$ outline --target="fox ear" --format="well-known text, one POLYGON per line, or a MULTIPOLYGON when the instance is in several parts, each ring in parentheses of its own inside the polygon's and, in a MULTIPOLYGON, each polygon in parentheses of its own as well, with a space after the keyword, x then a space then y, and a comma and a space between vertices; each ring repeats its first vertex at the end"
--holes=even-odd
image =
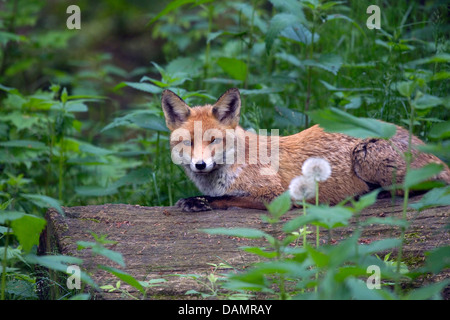
POLYGON ((169 90, 164 90, 161 101, 163 110, 165 115, 166 124, 168 128, 172 131, 176 129, 182 125, 186 121, 190 114, 190 109, 188 105, 176 94, 169 90))
POLYGON ((233 88, 226 91, 217 101, 214 105, 212 110, 213 114, 217 119, 221 123, 235 127, 239 124, 240 113, 241 103, 239 90, 237 88, 233 88))

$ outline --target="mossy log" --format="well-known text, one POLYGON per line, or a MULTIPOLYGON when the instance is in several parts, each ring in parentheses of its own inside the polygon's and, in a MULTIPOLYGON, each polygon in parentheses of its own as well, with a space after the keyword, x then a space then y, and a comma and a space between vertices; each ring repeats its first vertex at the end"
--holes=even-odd
MULTIPOLYGON (((83 267, 92 273, 93 280, 101 286, 106 284, 115 285, 118 279, 109 273, 97 268, 97 264, 104 264, 123 270, 142 282, 151 279, 163 278, 167 280, 163 285, 152 287, 146 294, 146 298, 175 299, 185 299, 191 297, 184 294, 189 290, 206 291, 204 286, 191 278, 176 276, 192 274, 205 275, 211 271, 211 264, 227 263, 237 269, 243 269, 260 258, 239 249, 243 246, 266 245, 262 240, 247 239, 207 234, 200 229, 221 227, 228 228, 242 227, 260 229, 276 236, 281 234, 280 226, 273 226, 260 220, 261 215, 267 213, 261 210, 233 209, 191 213, 183 212, 175 207, 145 207, 136 205, 114 204, 106 204, 64 208, 65 218, 54 210, 48 210, 47 215, 48 226, 42 236, 39 251, 43 254, 56 253, 83 258, 83 267), (77 250, 77 241, 94 241, 92 234, 107 235, 107 239, 117 242, 107 248, 122 253, 126 266, 122 267, 101 256, 93 255, 90 249, 77 250)), ((419 213, 409 208, 407 214, 410 225, 407 231, 404 252, 404 260, 410 265, 416 266, 424 260, 425 252, 450 243, 450 234, 446 226, 449 222, 450 206, 427 209, 419 213)), ((403 200, 399 198, 394 201, 390 199, 380 199, 373 205, 362 212, 359 219, 363 221, 371 217, 401 217, 403 200)), ((400 232, 399 227, 377 224, 366 228, 360 239, 361 243, 369 243, 376 240, 399 236, 400 232)), ((97 299, 112 299, 131 298, 128 294, 124 294, 118 291, 111 292, 91 290, 91 295, 97 299)), ((349 226, 333 230, 331 243, 345 239, 355 229, 355 220, 349 226)), ((302 213, 302 210, 290 210, 283 218, 284 222, 302 213)), ((122 282, 122 288, 132 295, 142 297, 138 291, 122 282)), ((445 272, 430 280, 435 281, 449 276, 450 272, 445 272)), ((322 241, 328 242, 328 233, 322 232, 321 237, 322 241)), ((415 203, 420 198, 416 197, 410 200, 415 203)), ((314 233, 309 235, 312 241, 315 237, 314 233)))

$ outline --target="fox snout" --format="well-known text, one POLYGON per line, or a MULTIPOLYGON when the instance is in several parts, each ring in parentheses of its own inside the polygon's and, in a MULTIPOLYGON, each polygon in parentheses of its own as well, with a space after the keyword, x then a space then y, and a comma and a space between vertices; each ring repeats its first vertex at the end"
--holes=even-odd
POLYGON ((205 162, 204 160, 192 160, 190 164, 190 170, 196 173, 208 173, 212 171, 216 166, 216 162, 209 159, 205 162))
POLYGON ((198 161, 195 165, 195 168, 199 170, 204 170, 206 167, 207 166, 205 162, 203 161, 199 162, 198 161))
POLYGON ((212 144, 208 141, 197 141, 199 142, 191 146, 191 157, 189 167, 192 172, 199 173, 208 173, 215 169, 220 159, 216 159, 218 154, 216 149, 218 145, 217 143, 212 143, 212 144))

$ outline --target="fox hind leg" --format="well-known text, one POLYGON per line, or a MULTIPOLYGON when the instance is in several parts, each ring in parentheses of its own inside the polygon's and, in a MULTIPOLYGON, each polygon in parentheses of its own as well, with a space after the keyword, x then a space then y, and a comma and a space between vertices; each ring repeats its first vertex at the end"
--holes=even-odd
MULTIPOLYGON (((406 173, 406 162, 402 154, 408 150, 407 138, 403 129, 390 141, 379 139, 366 139, 354 147, 352 154, 353 169, 358 177, 373 187, 387 187, 394 184, 399 184, 403 183, 406 173)), ((411 168, 419 168, 424 166, 429 163, 443 163, 440 159, 433 155, 420 152, 413 147, 411 168)), ((450 182, 450 170, 444 163, 444 169, 434 180, 444 180, 448 185, 450 182)), ((424 144, 416 137, 412 137, 412 143, 414 146, 424 144)), ((402 190, 396 190, 398 195, 402 195, 402 190)))
POLYGON ((402 183, 406 172, 406 164, 403 158, 388 141, 381 139, 366 139, 354 147, 352 154, 353 169, 357 176, 368 184, 373 188, 378 186, 385 187, 397 183, 402 183))

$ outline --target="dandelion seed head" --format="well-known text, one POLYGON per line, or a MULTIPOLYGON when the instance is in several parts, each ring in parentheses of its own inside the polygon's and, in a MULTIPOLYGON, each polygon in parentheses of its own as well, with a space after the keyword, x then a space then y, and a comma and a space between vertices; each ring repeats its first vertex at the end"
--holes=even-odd
POLYGON ((305 176, 297 176, 291 180, 289 187, 289 191, 292 199, 300 201, 304 199, 306 200, 314 197, 315 195, 315 183, 312 179, 305 176))
POLYGON ((312 157, 307 159, 302 166, 302 171, 303 175, 312 179, 315 181, 325 181, 330 177, 331 173, 331 167, 328 161, 322 158, 316 158, 312 157))

